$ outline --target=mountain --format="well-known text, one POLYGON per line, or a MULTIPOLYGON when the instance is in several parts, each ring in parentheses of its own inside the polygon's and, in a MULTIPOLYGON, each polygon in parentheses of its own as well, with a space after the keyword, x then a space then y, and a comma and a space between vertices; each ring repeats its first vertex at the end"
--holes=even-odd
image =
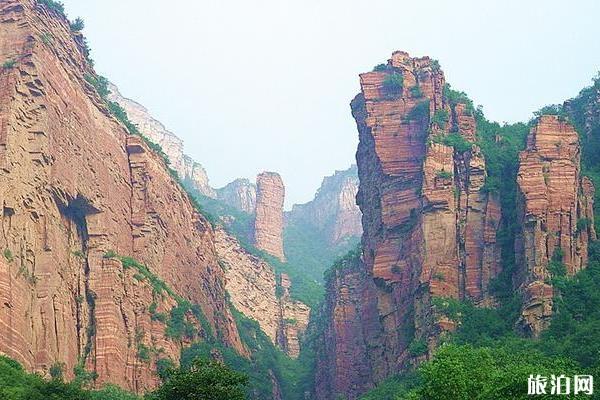
POLYGON ((543 115, 531 122, 529 135, 525 124, 501 125, 489 123, 464 93, 451 90, 437 61, 427 57, 413 58, 404 52, 395 52, 387 64, 378 65, 372 72, 360 74, 361 92, 351 103, 360 138, 356 159, 360 181, 357 201, 363 215, 362 248, 341 259, 327 272, 325 301, 320 311, 316 346, 315 399, 356 398, 389 377, 405 373, 433 357, 439 344, 463 331, 465 320, 479 313, 497 313, 511 305, 511 314, 504 313, 504 320, 524 334, 538 337, 549 324, 553 311, 554 286, 587 265, 589 244, 595 239, 593 206, 594 192, 592 181, 581 174, 579 136, 563 116, 543 115))
POLYGON ((0 75, 0 196, 3 205, 0 271, 1 301, 0 312, 0 351, 18 361, 29 370, 46 374, 54 364, 64 364, 66 377, 86 371, 94 376, 96 384, 111 382, 140 393, 157 385, 156 362, 163 358, 177 363, 183 345, 190 340, 207 340, 218 333, 219 343, 247 355, 226 299, 224 274, 218 263, 213 230, 169 171, 164 160, 143 137, 130 133, 95 87, 104 90, 90 64, 82 36, 72 31, 66 18, 54 8, 29 0, 7 0, 0 3, 0 59, 5 60, 0 75))
POLYGON ((133 100, 127 98, 122 95, 114 84, 109 83, 108 88, 109 92, 107 96, 108 100, 118 103, 123 109, 132 123, 137 126, 140 132, 162 148, 170 163, 170 167, 174 169, 183 180, 189 182, 197 190, 207 196, 212 197, 216 197, 216 192, 209 184, 209 179, 206 172, 200 163, 196 162, 189 156, 184 153, 184 143, 180 138, 170 131, 159 121, 155 119, 145 107, 133 100))

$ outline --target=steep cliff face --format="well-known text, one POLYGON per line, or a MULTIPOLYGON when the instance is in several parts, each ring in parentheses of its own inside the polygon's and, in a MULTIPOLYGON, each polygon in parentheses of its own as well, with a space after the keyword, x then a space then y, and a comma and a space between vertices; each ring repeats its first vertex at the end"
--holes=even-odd
MULTIPOLYGON (((334 332, 346 332, 344 325, 362 327, 362 337, 358 340, 369 349, 369 364, 343 370, 327 379, 329 386, 344 389, 341 393, 351 399, 366 388, 406 365, 412 359, 407 349, 412 342, 422 343, 432 350, 441 331, 454 328, 453 323, 438 312, 432 304, 433 297, 469 298, 477 302, 489 302, 488 281, 499 271, 499 250, 496 244, 496 232, 500 219, 500 208, 496 199, 481 190, 485 181, 485 163, 479 149, 473 144, 475 137, 475 122, 471 105, 450 95, 438 63, 427 57, 413 59, 403 52, 395 52, 387 65, 360 76, 362 92, 352 101, 352 110, 358 126, 360 141, 357 153, 357 160, 360 183, 357 201, 362 213, 363 236, 364 278, 369 282, 352 284, 354 296, 352 308, 362 310, 357 321, 352 311, 347 317, 347 307, 329 307, 331 314, 324 319, 336 322, 337 328, 329 327, 325 330, 334 333, 324 345, 342 348, 332 353, 337 366, 354 355, 350 353, 358 345, 344 346, 334 332)), ((339 277, 329 288, 328 304, 338 304, 341 300, 336 297, 348 294, 348 286, 339 277)), ((317 384, 317 398, 331 399, 331 394, 319 392, 317 384)), ((329 373, 318 369, 317 380, 329 373)))
POLYGON ((284 261, 285 259, 283 248, 283 210, 285 191, 282 179, 279 174, 272 172, 263 172, 257 176, 257 192, 254 241, 257 248, 266 252, 284 261))
POLYGON ((335 245, 348 238, 357 237, 362 234, 361 213, 356 203, 356 196, 358 189, 358 174, 356 165, 345 171, 337 171, 334 175, 325 177, 313 200, 307 203, 294 205, 291 211, 286 214, 286 225, 298 225, 318 231, 331 245, 335 245))
POLYGON ((377 308, 377 288, 367 272, 364 264, 357 257, 346 261, 334 269, 327 281, 325 301, 321 310, 320 320, 323 327, 316 342, 316 368, 315 391, 316 399, 336 399, 342 393, 345 398, 354 399, 375 385, 376 379, 373 373, 373 367, 379 357, 385 357, 385 350, 374 340, 383 329, 377 308))
POLYGON ((149 150, 139 137, 128 136, 123 126, 110 116, 102 100, 84 77, 94 73, 87 65, 80 42, 73 35, 65 18, 30 0, 8 0, 0 3, 0 60, 15 60, 14 66, 0 70, 0 201, 2 205, 0 245, 4 255, 0 260, 0 351, 21 362, 26 368, 45 373, 54 362, 65 362, 68 376, 78 362, 98 374, 97 384, 110 381, 139 392, 157 383, 152 373, 156 365, 144 355, 143 346, 164 350, 163 356, 177 360, 182 341, 166 337, 164 323, 153 318, 148 307, 154 303, 154 312, 168 312, 175 302, 185 300, 199 305, 210 326, 227 345, 244 352, 226 302, 223 272, 217 262, 212 228, 194 208, 186 195, 170 175, 162 159, 149 150), (124 264, 112 256, 111 251, 140 260, 158 280, 150 279, 128 263, 124 264), (154 298, 168 287, 172 293, 154 298))
POLYGON ((192 187, 207 196, 212 197, 216 196, 214 189, 210 186, 207 174, 202 165, 196 162, 190 157, 184 154, 183 149, 183 141, 173 133, 168 130, 162 123, 154 118, 144 106, 134 101, 123 96, 114 84, 109 84, 109 100, 116 102, 126 111, 130 120, 137 126, 141 133, 148 137, 155 143, 160 145, 170 161, 170 167, 174 169, 182 179, 188 181, 192 187))
POLYGON ((289 355, 296 358, 299 354, 300 346, 299 337, 303 334, 307 327, 310 309, 302 303, 291 299, 289 294, 290 282, 288 276, 282 273, 280 285, 281 289, 279 294, 276 275, 269 264, 244 250, 236 239, 225 232, 222 228, 218 228, 215 233, 216 239, 216 247, 221 263, 225 270, 227 291, 235 308, 247 316, 257 321, 262 329, 270 339, 289 355))
POLYGON ((252 183, 247 179, 237 179, 223 187, 223 188, 217 189, 217 198, 227 204, 241 211, 251 214, 255 213, 257 192, 256 189, 256 184, 252 183))
POLYGON ((588 242, 595 239, 593 207, 594 187, 589 179, 581 176, 579 139, 577 133, 569 123, 557 116, 546 115, 539 118, 528 137, 526 150, 520 154, 518 177, 520 220, 521 231, 516 242, 517 265, 521 267, 516 278, 517 284, 523 295, 523 305, 520 325, 529 333, 536 336, 548 325, 552 312, 553 291, 551 279, 559 274, 560 264, 564 265, 566 274, 571 275, 583 268, 587 261, 588 242))

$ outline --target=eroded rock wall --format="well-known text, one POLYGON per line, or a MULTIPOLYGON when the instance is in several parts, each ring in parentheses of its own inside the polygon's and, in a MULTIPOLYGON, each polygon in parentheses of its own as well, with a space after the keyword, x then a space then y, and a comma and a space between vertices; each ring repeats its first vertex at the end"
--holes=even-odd
POLYGON ((257 191, 254 240, 256 247, 284 261, 285 259, 283 247, 283 212, 285 189, 280 175, 274 172, 263 172, 257 176, 257 191))
MULTIPOLYGON (((32 0, 7 0, 0 3, 0 60, 15 60, 15 67, 0 70, 0 201, 2 205, 0 245, 4 255, 0 260, 0 351, 22 363, 27 369, 44 373, 56 362, 65 362, 67 376, 82 359, 86 368, 98 374, 97 384, 112 382, 139 392, 153 386, 155 363, 138 357, 138 342, 164 349, 163 356, 178 360, 181 342, 166 338, 163 322, 152 320, 148 307, 152 303, 154 290, 145 279, 132 279, 136 271, 125 270, 118 260, 104 257, 110 251, 134 257, 185 299, 200 306, 213 330, 228 345, 244 353, 235 324, 227 307, 223 272, 218 265, 211 226, 192 206, 187 196, 170 175, 162 159, 150 151, 139 138, 128 136, 124 128, 108 112, 102 100, 84 76, 94 74, 84 58, 81 37, 72 34, 67 20, 32 0)), ((168 312, 174 301, 168 297, 155 303, 158 311, 168 312)))
POLYGON ((149 138, 155 143, 161 146, 170 161, 170 167, 174 169, 182 179, 190 183, 190 185, 204 195, 215 198, 216 193, 209 184, 209 180, 206 172, 204 168, 190 157, 184 154, 184 145, 183 140, 168 130, 161 122, 154 118, 144 106, 135 101, 123 96, 114 84, 109 84, 109 90, 108 99, 118 103, 126 112, 129 118, 138 128, 141 133, 149 138))
POLYGON ((224 188, 217 189, 217 198, 227 204, 241 211, 251 214, 255 213, 257 195, 256 184, 252 183, 247 179, 241 178, 243 179, 237 179, 223 187, 224 188))
POLYGON ((474 144, 476 127, 473 111, 468 104, 450 100, 446 94, 444 75, 436 61, 426 57, 413 59, 405 52, 395 52, 385 67, 360 75, 362 92, 352 101, 352 111, 357 123, 360 141, 356 155, 360 182, 357 201, 362 213, 363 272, 350 274, 347 278, 338 276, 328 289, 329 323, 323 351, 330 359, 317 370, 317 399, 332 399, 338 393, 352 400, 376 382, 427 356, 414 357, 407 350, 413 341, 424 342, 430 350, 436 345, 440 332, 454 329, 454 323, 439 313, 432 304, 433 297, 448 297, 484 303, 490 300, 488 290, 489 280, 499 272, 499 250, 495 240, 500 217, 498 200, 481 190, 485 181, 485 162, 479 149, 474 144), (350 369, 339 369, 331 375, 324 366, 341 365, 365 348, 368 357, 350 369), (318 392, 326 385, 336 388, 337 393, 318 392), (345 299, 352 293, 351 304, 345 299))
POLYGON ((216 239, 216 248, 221 264, 225 270, 227 291, 235 308, 248 317, 257 321, 262 329, 276 346, 277 345, 291 357, 298 357, 300 349, 300 337, 306 329, 310 311, 309 307, 302 303, 291 299, 289 292, 291 282, 285 273, 281 275, 279 284, 281 289, 279 294, 277 288, 278 284, 276 275, 270 265, 263 260, 249 253, 241 247, 238 241, 222 229, 218 228, 215 233, 216 239))
POLYGON ((520 154, 517 180, 519 192, 518 198, 521 230, 516 242, 517 264, 520 268, 516 277, 516 282, 523 295, 523 305, 520 325, 526 332, 536 336, 548 325, 552 313, 553 291, 551 282, 552 276, 552 263, 564 264, 567 275, 572 275, 584 267, 587 261, 587 251, 590 240, 595 240, 593 207, 594 189, 592 182, 588 178, 581 175, 579 138, 577 132, 568 122, 557 116, 543 115, 533 126, 528 137, 526 149, 520 154))
POLYGON ((336 245, 348 238, 358 237, 362 234, 361 213, 356 203, 356 196, 358 189, 358 174, 356 165, 347 170, 336 171, 334 175, 325 177, 313 200, 304 204, 295 204, 290 212, 286 213, 286 224, 294 224, 316 230, 332 245, 336 245))

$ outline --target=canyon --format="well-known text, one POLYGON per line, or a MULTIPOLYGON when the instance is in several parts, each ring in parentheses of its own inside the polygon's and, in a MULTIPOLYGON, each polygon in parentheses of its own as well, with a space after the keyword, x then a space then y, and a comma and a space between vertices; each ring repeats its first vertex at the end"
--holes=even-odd
POLYGON ((521 338, 543 338, 560 304, 556 299, 567 279, 586 269, 597 238, 594 215, 597 177, 590 166, 598 161, 596 142, 600 124, 600 83, 558 107, 547 108, 509 137, 501 133, 505 126, 489 122, 464 93, 451 89, 437 60, 397 51, 370 72, 360 74, 360 91, 350 103, 359 138, 355 165, 324 178, 312 201, 284 210, 285 184, 278 172, 264 171, 251 180, 241 177, 220 188, 211 187, 206 169, 188 154, 183 141, 139 103, 122 95, 118 87, 95 72, 86 40, 52 1, 8 0, 0 2, 0 146, 0 352, 47 379, 56 367, 63 368, 66 381, 84 377, 92 389, 111 383, 141 395, 162 384, 161 367, 183 365, 198 354, 237 367, 250 377, 249 397, 264 400, 355 400, 388 378, 409 372, 432 360, 437 349, 461 329, 461 313, 449 310, 465 304, 477 310, 500 310, 509 291, 516 315, 509 329, 521 338))

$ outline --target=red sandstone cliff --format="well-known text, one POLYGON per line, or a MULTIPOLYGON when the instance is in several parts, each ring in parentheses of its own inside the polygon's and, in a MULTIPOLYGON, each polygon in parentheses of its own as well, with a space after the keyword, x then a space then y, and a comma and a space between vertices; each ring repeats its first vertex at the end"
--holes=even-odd
POLYGON ((356 203, 356 196, 358 189, 358 183, 357 166, 352 166, 349 170, 337 171, 334 175, 325 177, 313 200, 304 204, 295 204, 290 212, 286 213, 286 225, 294 224, 300 226, 304 229, 311 229, 317 231, 327 240, 330 245, 336 245, 350 238, 358 237, 362 234, 361 213, 356 203))
POLYGON ((226 344, 244 352, 226 302, 223 272, 217 261, 212 228, 192 206, 186 194, 170 175, 163 162, 137 137, 129 136, 122 125, 110 116, 102 100, 84 76, 94 74, 85 60, 80 40, 72 34, 66 19, 31 0, 5 0, 0 3, 0 60, 15 60, 15 66, 0 70, 0 201, 2 205, 0 245, 5 255, 0 261, 0 351, 19 361, 28 369, 45 373, 54 362, 65 362, 67 375, 81 359, 86 368, 98 374, 97 384, 111 382, 139 391, 152 387, 157 382, 152 373, 155 363, 138 355, 141 343, 156 350, 157 354, 177 360, 182 342, 166 338, 163 322, 152 319, 149 307, 155 300, 157 312, 168 312, 175 302, 171 295, 155 298, 157 290, 148 280, 114 258, 104 258, 108 250, 136 258, 177 293, 201 307, 212 328, 226 344))
POLYGON ((589 241, 595 239, 593 207, 594 187, 589 179, 581 176, 579 136, 571 125, 557 116, 546 115, 539 118, 531 130, 527 140, 527 149, 520 154, 518 177, 520 220, 521 231, 516 242, 517 265, 521 266, 516 280, 523 295, 523 305, 520 323, 522 328, 536 337, 547 325, 552 313, 553 290, 551 283, 552 274, 549 265, 553 260, 564 264, 567 274, 572 275, 585 266, 589 241))
POLYGON ((254 237, 254 241, 257 248, 266 252, 284 261, 285 259, 283 248, 283 210, 285 190, 282 180, 278 173, 270 172, 263 172, 257 176, 257 192, 254 237))
POLYGON ((217 253, 226 275, 226 288, 236 309, 248 317, 257 321, 262 329, 272 342, 292 357, 298 357, 300 348, 300 337, 307 328, 310 311, 309 307, 298 301, 291 299, 289 292, 290 284, 289 278, 285 274, 281 274, 281 295, 277 290, 277 278, 271 266, 263 260, 251 254, 242 248, 237 239, 230 235, 221 228, 217 228, 215 233, 217 253))
POLYGON ((170 163, 170 167, 174 169, 182 179, 190 184, 190 186, 209 197, 215 197, 216 193, 213 188, 209 185, 209 180, 207 174, 202 165, 196 162, 190 157, 184 154, 183 149, 184 145, 182 140, 167 129, 162 123, 151 116, 149 112, 144 106, 133 100, 127 98, 123 96, 115 85, 111 84, 109 86, 110 93, 108 95, 109 100, 116 102, 125 110, 130 120, 138 127, 139 131, 161 147, 169 159, 170 163))
POLYGON ((322 355, 328 362, 318 360, 316 398, 331 399, 339 393, 352 400, 377 382, 397 371, 412 360, 407 347, 414 341, 424 341, 430 349, 436 344, 439 331, 454 328, 453 323, 438 313, 432 305, 432 297, 468 298, 478 302, 489 301, 488 282, 499 271, 499 250, 496 244, 496 232, 500 218, 500 209, 496 199, 481 191, 485 178, 485 162, 477 146, 471 144, 475 137, 475 118, 465 103, 452 104, 444 93, 445 79, 439 65, 428 57, 412 58, 403 52, 395 52, 386 67, 360 75, 362 92, 352 101, 352 110, 358 126, 360 140, 357 156, 360 184, 357 200, 363 215, 363 270, 345 276, 336 274, 328 284, 328 296, 324 319, 329 322, 325 330, 322 355), (326 371, 334 365, 340 368, 326 371))

